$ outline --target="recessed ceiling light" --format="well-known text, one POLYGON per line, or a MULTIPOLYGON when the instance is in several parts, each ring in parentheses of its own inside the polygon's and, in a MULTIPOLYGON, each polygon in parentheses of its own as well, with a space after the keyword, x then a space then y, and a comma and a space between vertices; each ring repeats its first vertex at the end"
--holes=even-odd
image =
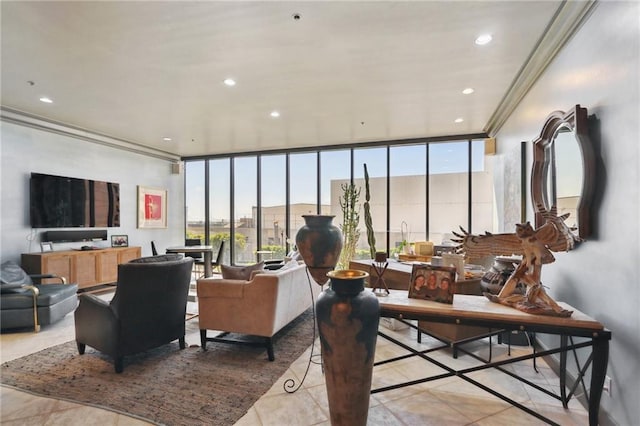
POLYGON ((280 113, 277 111, 272 111, 270 114, 271 117, 276 118, 280 117, 280 113))
POLYGON ((457 118, 453 121, 456 123, 461 123, 465 120, 462 118, 457 118))
POLYGON ((224 80, 223 83, 228 86, 231 87, 236 85, 236 81, 235 80, 231 78, 228 78, 224 80))
POLYGON ((472 88, 466 88, 462 91, 463 95, 464 93, 465 95, 474 93, 474 89, 472 88))
POLYGON ((166 142, 171 141, 172 141, 172 138, 168 137, 163 137, 163 141, 168 141, 166 142))
POLYGON ((53 103, 52 99, 51 99, 47 97, 43 97, 39 98, 40 101, 44 103, 53 103))
POLYGON ((480 45, 485 45, 491 42, 492 40, 492 36, 489 34, 485 34, 478 36, 475 41, 475 44, 480 45))

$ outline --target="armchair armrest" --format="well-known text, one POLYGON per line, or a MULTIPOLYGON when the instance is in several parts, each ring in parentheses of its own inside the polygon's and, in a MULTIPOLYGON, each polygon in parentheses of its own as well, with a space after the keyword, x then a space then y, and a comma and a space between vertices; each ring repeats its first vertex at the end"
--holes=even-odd
POLYGON ((84 302, 90 305, 94 305, 94 309, 100 310, 105 309, 111 311, 110 303, 102 299, 101 299, 94 295, 89 293, 81 294, 80 301, 84 300, 84 302))
POLYGON ((30 274, 29 276, 33 279, 41 279, 45 278, 58 279, 61 281, 61 284, 67 284, 67 282, 65 278, 54 274, 30 274))
POLYGON ((76 341, 88 345, 108 354, 116 355, 117 350, 117 345, 119 333, 119 319, 109 303, 99 298, 92 294, 81 294, 79 297, 79 303, 74 315, 75 319, 76 341))

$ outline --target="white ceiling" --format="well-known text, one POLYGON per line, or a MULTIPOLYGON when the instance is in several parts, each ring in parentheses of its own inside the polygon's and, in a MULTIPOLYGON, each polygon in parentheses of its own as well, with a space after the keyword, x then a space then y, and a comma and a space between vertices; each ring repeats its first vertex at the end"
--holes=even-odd
POLYGON ((374 2, 188 2, 1 2, 2 70, 1 100, 4 120, 16 111, 181 156, 187 156, 494 132, 554 53, 549 41, 550 28, 567 27, 566 3, 546 1, 374 2), (490 32, 494 41, 485 47, 473 44, 476 36, 490 32), (229 76, 238 81, 235 87, 226 87, 222 81, 229 76), (470 96, 461 94, 467 86, 476 89, 470 96), (51 97, 53 104, 39 102, 41 96, 51 97), (276 120, 269 115, 275 109, 282 114, 276 120))

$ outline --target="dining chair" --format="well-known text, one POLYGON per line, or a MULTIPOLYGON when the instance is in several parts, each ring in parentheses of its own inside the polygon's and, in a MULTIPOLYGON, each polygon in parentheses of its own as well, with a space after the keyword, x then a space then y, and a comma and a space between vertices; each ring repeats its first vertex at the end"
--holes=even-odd
MULTIPOLYGON (((219 268, 222 263, 223 259, 224 251, 224 240, 219 243, 221 244, 220 245, 215 260, 212 260, 212 269, 216 269, 219 268)), ((197 260, 196 258, 195 262, 199 265, 202 265, 204 270, 204 261, 203 259, 197 260)), ((203 273, 202 277, 205 274, 203 273)))
MULTIPOLYGON (((203 259, 203 255, 200 251, 195 253, 184 253, 185 257, 191 257, 194 261, 193 274, 196 279, 200 273, 200 269, 197 264, 203 265, 202 261, 203 259)), ((186 238, 185 241, 185 247, 194 246, 198 246, 202 244, 201 240, 197 238, 186 238)))

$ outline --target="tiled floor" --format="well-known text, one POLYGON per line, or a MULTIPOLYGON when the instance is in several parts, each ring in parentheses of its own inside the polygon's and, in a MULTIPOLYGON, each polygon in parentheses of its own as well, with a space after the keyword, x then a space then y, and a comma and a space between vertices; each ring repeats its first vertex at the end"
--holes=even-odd
MULTIPOLYGON (((537 425, 543 422, 458 378, 453 377, 371 395, 368 421, 368 425, 509 425, 537 425)), ((295 379, 297 384, 307 368, 311 347, 236 424, 237 426, 330 425, 325 385, 320 365, 314 362, 301 388, 292 395, 283 391, 283 383, 288 379, 295 379)), ((145 425, 150 423, 118 413, 64 401, 40 397, 2 386, 0 396, 0 424, 5 425, 145 425)), ((470 376, 494 389, 505 392, 513 399, 563 425, 588 425, 587 411, 574 399, 569 403, 569 410, 564 410, 560 402, 499 372, 486 370, 474 373, 470 376)), ((39 334, 30 332, 2 334, 0 338, 1 362, 17 358, 66 341, 73 340, 74 334, 73 315, 68 315, 59 323, 43 328, 39 334)), ((438 368, 416 357, 375 367, 373 377, 374 388, 426 376, 430 372, 443 372, 438 368)), ((539 374, 534 371, 531 361, 525 361, 512 369, 545 388, 558 390, 557 375, 542 361, 538 361, 539 374)), ((417 344, 414 330, 406 329, 393 332, 384 330, 412 346, 426 348, 436 343, 432 338, 423 338, 423 344, 417 344)), ((471 357, 461 354, 457 360, 452 359, 450 351, 446 350, 431 354, 437 359, 459 367, 478 364, 471 357)), ((379 337, 375 359, 385 359, 404 353, 402 349, 379 337)), ((188 321, 187 345, 200 344, 196 318, 188 321)), ((488 341, 480 341, 471 346, 476 354, 487 356, 488 341)), ((494 338, 493 353, 494 358, 507 357, 507 345, 497 345, 494 338)), ((529 348, 512 346, 511 357, 530 352, 529 348)), ((197 306, 191 302, 188 311, 195 311, 197 306)))

